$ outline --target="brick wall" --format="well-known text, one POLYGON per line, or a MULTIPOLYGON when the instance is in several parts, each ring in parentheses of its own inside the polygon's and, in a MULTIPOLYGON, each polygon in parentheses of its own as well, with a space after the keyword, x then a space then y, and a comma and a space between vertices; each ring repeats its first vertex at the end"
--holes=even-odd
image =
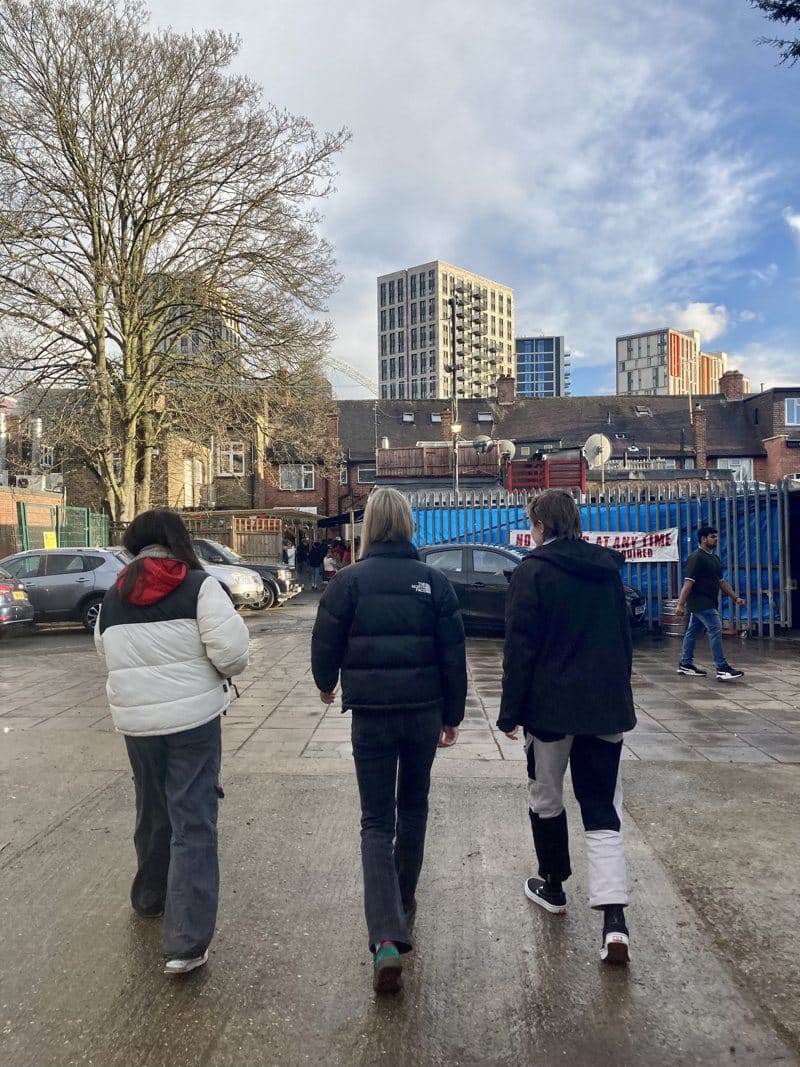
POLYGON ((785 476, 800 472, 800 448, 786 448, 787 436, 781 435, 764 440, 764 446, 767 452, 766 460, 758 460, 754 465, 754 475, 757 479, 769 482, 773 484, 779 484, 785 476))
POLYGON ((695 461, 696 469, 707 469, 708 465, 707 444, 707 416, 701 405, 697 404, 693 412, 693 430, 694 446, 696 454, 695 461))

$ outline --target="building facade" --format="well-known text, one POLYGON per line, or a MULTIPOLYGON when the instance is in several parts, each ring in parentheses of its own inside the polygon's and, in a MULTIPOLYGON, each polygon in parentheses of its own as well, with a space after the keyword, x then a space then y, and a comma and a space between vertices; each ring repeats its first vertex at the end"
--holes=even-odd
POLYGON ((380 276, 377 280, 378 372, 381 399, 418 400, 458 397, 469 398, 492 397, 499 374, 514 374, 514 294, 511 288, 439 260, 380 276))
POLYGON ((535 337, 517 337, 515 344, 516 368, 516 394, 522 397, 552 397, 569 395, 569 353, 565 352, 563 336, 537 336, 535 337))
POLYGON ((704 353, 700 352, 700 335, 698 331, 680 331, 665 327, 654 331, 617 337, 616 346, 617 395, 708 395, 717 391, 717 383, 727 368, 727 358, 724 352, 704 353))

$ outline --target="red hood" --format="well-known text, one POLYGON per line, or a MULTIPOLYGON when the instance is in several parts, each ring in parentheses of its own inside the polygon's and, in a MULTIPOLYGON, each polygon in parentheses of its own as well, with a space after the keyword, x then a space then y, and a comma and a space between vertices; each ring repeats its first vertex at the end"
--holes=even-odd
MULTIPOLYGON (((164 598, 182 583, 188 571, 188 565, 177 560, 162 558, 146 557, 139 561, 142 565, 139 576, 129 597, 129 602, 141 606, 148 606, 164 598)), ((124 570, 117 578, 117 588, 121 586, 124 570)))

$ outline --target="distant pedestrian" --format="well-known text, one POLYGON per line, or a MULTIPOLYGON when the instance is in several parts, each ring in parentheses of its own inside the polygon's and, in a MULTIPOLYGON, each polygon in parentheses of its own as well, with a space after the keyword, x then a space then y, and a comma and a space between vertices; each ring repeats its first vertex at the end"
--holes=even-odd
POLYGON ((305 538, 301 538, 297 546, 296 555, 296 561, 298 577, 303 587, 307 584, 309 576, 309 559, 310 549, 308 543, 305 538))
POLYGON ((219 886, 217 827, 221 749, 220 717, 230 702, 232 677, 245 669, 249 656, 248 630, 219 582, 204 570, 195 553, 186 527, 178 514, 162 508, 139 514, 124 533, 123 546, 133 558, 104 599, 95 629, 95 644, 108 669, 107 691, 114 727, 124 735, 135 784, 136 818, 134 838, 138 867, 131 891, 132 906, 139 915, 154 918, 164 914, 163 943, 166 975, 182 975, 206 963, 216 921, 219 886))
POLYGON ((283 555, 284 561, 289 568, 294 569, 296 561, 296 549, 293 541, 287 538, 287 539, 284 543, 283 555))
POLYGON ((580 806, 586 839, 590 907, 604 911, 600 958, 609 963, 628 963, 629 935, 624 912, 628 898, 622 819, 620 760, 624 732, 632 729, 636 723, 631 689, 632 639, 620 569, 624 561, 620 553, 583 541, 579 509, 570 494, 550 489, 529 501, 528 509, 535 548, 515 570, 508 589, 503 685, 498 728, 514 739, 522 725, 527 757, 529 812, 539 877, 526 879, 525 896, 549 913, 565 913, 567 905, 563 884, 571 874, 567 819, 563 801, 563 780, 569 764, 576 798, 580 806))
POLYGON ((412 950, 409 928, 415 914, 417 884, 423 862, 431 768, 438 744, 447 748, 456 742, 466 700, 466 667, 464 631, 455 593, 444 575, 421 562, 412 543, 413 519, 408 503, 398 491, 382 487, 371 494, 363 518, 361 558, 339 574, 322 595, 312 636, 312 672, 324 704, 331 704, 341 674, 343 710, 352 709, 352 745, 361 803, 361 846, 369 946, 373 956, 373 988, 379 992, 397 992, 401 982, 401 954, 412 950))
POLYGON ((323 578, 324 582, 329 582, 336 574, 341 567, 341 562, 339 554, 335 552, 333 548, 328 548, 322 564, 323 578))
POLYGON ((311 581, 312 589, 316 590, 321 583, 322 579, 322 568, 323 562, 327 553, 327 547, 325 543, 316 540, 310 548, 309 557, 309 563, 311 570, 311 581))
POLYGON ((741 606, 745 604, 744 598, 740 597, 724 579, 722 564, 715 552, 718 542, 718 531, 714 526, 706 525, 698 528, 697 535, 699 547, 687 558, 684 583, 680 593, 676 611, 677 616, 683 616, 688 606, 690 618, 683 642, 681 657, 677 673, 692 676, 706 676, 707 672, 694 665, 694 654, 697 637, 705 630, 708 636, 711 654, 716 666, 716 678, 721 681, 737 680, 745 674, 728 664, 723 648, 722 633, 722 622, 718 608, 720 591, 741 606))

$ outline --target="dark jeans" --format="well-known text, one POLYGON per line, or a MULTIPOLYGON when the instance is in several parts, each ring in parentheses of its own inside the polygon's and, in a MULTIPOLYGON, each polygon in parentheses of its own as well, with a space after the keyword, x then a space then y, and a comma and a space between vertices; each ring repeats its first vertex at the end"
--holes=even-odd
POLYGON ((440 711, 411 712, 396 710, 354 714, 352 722, 353 753, 361 803, 361 843, 366 915, 370 949, 373 953, 381 941, 394 941, 402 952, 411 950, 406 916, 416 905, 415 892, 423 861, 431 770, 442 725, 440 711))
POLYGON ((217 843, 217 818, 220 790, 221 730, 219 717, 200 727, 167 735, 125 738, 136 790, 136 823, 134 837, 138 868, 131 890, 131 901, 135 911, 149 915, 164 910, 163 953, 166 958, 192 958, 202 954, 211 942, 215 927, 219 890, 217 843))

